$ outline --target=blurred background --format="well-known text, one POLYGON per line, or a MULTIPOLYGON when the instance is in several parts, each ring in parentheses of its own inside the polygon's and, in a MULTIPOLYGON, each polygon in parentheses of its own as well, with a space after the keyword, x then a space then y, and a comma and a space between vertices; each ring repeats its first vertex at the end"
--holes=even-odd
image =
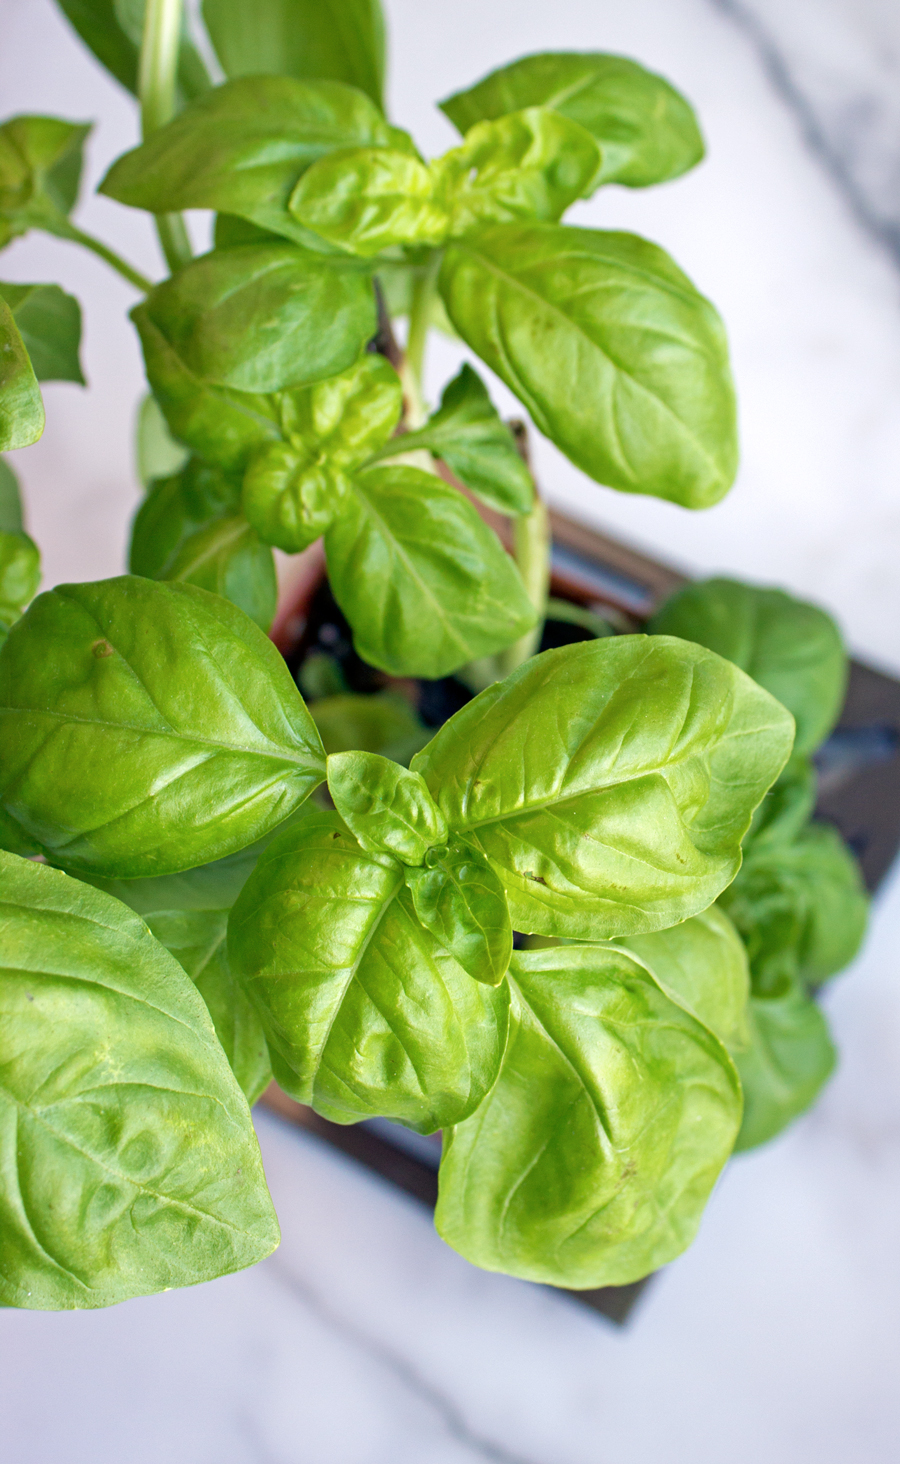
MULTIPOLYGON (((258 1131, 285 1241, 270 1262, 228 1280, 87 1315, 0 1314, 0 1427, 5 1458, 20 1464, 156 1464, 606 1464, 894 1464, 900 1454, 900 1277, 896 1241, 900 1211, 900 875, 880 893, 865 954, 825 999, 843 1061, 817 1108, 773 1145, 729 1165, 693 1249, 654 1280, 623 1331, 557 1294, 472 1269, 435 1237, 427 1212, 311 1139, 262 1114, 258 1131)), ((573 211, 570 221, 633 229, 662 244, 720 309, 729 331, 741 408, 744 464, 726 502, 702 514, 597 488, 543 441, 536 444, 536 475, 549 502, 692 573, 729 572, 812 597, 838 616, 855 655, 900 674, 900 7, 886 0, 630 0, 630 4, 533 0, 386 0, 391 50, 390 109, 428 154, 443 151, 456 136, 433 102, 514 56, 536 50, 599 49, 625 53, 669 77, 696 106, 708 141, 708 160, 686 179, 642 192, 613 187, 573 211)), ((137 340, 126 317, 135 294, 93 257, 35 233, 2 254, 3 279, 57 281, 82 300, 87 391, 65 383, 46 386, 47 429, 42 442, 15 457, 49 584, 119 573, 138 491, 132 460, 133 420, 144 385, 137 340)), ((84 49, 50 0, 0 0, 0 117, 28 110, 95 122, 80 220, 152 276, 163 270, 147 217, 90 194, 112 158, 137 140, 136 107, 84 49)), ((433 400, 464 351, 439 339, 428 361, 433 400)), ((491 385, 503 410, 519 410, 498 382, 491 385)))

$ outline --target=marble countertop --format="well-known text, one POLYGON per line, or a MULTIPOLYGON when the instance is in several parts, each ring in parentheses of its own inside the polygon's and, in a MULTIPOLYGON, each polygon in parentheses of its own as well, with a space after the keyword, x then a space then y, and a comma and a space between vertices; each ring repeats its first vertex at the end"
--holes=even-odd
MULTIPOLYGON (((258 1129, 285 1240, 272 1260, 236 1278, 87 1315, 0 1314, 0 1409, 4 1455, 17 1464, 157 1464, 624 1464, 893 1464, 900 1455, 898 1216, 900 1212, 900 870, 882 891, 865 954, 826 997, 843 1063, 818 1108, 778 1142, 729 1166, 693 1249, 654 1281, 624 1331, 553 1292, 473 1270, 435 1237, 427 1212, 312 1139, 263 1114, 258 1129)), ((709 142, 709 160, 688 179, 640 194, 614 188, 578 210, 580 221, 638 230, 663 244, 721 308, 731 339, 742 410, 743 468, 732 496, 706 515, 617 495, 588 483, 547 444, 538 445, 538 474, 553 503, 695 572, 727 570, 809 594, 839 614, 857 654, 900 671, 900 9, 881 0, 634 0, 618 7, 589 0, 457 0, 453 6, 387 0, 394 49, 393 111, 429 151, 448 146, 452 133, 431 102, 513 55, 536 49, 605 49, 630 53, 669 76, 696 102, 709 142)), ((83 300, 89 391, 51 385, 45 439, 16 458, 51 582, 117 573, 136 496, 129 438, 142 380, 138 350, 124 314, 134 295, 92 258, 37 235, 3 253, 3 278, 58 280, 83 300)), ((92 182, 136 132, 132 104, 81 51, 49 0, 0 0, 2 113, 43 110, 99 120, 89 168, 92 182)), ((160 271, 144 217, 94 197, 81 216, 146 271, 160 271)), ((434 394, 461 354, 442 341, 429 360, 434 394)))

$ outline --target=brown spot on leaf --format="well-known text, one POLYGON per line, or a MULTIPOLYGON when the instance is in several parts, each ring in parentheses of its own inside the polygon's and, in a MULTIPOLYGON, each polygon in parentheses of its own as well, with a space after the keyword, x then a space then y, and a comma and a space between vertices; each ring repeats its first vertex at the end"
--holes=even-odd
POLYGON ((95 658, 99 659, 108 657, 114 654, 113 648, 107 640, 101 638, 94 642, 92 646, 92 652, 95 658))

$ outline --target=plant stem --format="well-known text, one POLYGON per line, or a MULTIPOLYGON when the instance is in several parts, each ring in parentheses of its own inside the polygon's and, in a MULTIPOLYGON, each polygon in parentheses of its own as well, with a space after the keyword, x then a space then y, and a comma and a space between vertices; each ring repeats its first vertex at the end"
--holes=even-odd
POLYGON ((501 678, 508 675, 536 653, 540 642, 546 611, 550 579, 550 559, 551 539, 547 509, 542 500, 537 495, 530 514, 518 516, 513 523, 513 553, 524 582, 527 594, 538 615, 536 627, 499 655, 501 678))
POLYGON ((401 374, 406 398, 406 425, 409 430, 415 430, 424 424, 427 414, 423 393, 423 378, 425 357, 432 305, 441 258, 440 251, 435 251, 434 255, 416 279, 413 286, 407 341, 401 374))
POLYGON ((79 244, 100 257, 123 277, 146 295, 153 287, 153 282, 129 264, 105 244, 66 220, 61 220, 52 229, 53 234, 79 244))
MULTIPOLYGON (((175 109, 175 88, 182 27, 183 0, 146 0, 143 36, 140 57, 138 87, 141 110, 142 135, 145 139, 173 117, 175 109)), ((192 252, 184 220, 180 213, 156 215, 157 232, 168 266, 173 272, 191 260, 192 252)))

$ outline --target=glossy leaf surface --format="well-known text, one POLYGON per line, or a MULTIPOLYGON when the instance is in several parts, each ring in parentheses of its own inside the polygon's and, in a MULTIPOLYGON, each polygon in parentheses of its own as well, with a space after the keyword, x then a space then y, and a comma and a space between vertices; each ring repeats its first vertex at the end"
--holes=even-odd
POLYGON ((459 480, 489 506, 508 514, 529 513, 534 500, 534 484, 527 467, 517 449, 511 431, 502 421, 492 403, 486 388, 474 370, 466 363, 444 390, 440 407, 420 430, 403 435, 397 442, 397 449, 404 451, 425 447, 445 462, 459 480))
POLYGON ((812 1105, 836 1065, 836 1054, 825 1017, 817 1005, 795 985, 777 996, 752 999, 748 1010, 750 1043, 733 1054, 744 1092, 744 1117, 735 1149, 746 1150, 772 1139, 812 1105))
POLYGON ((12 630, 0 656, 0 800, 5 808, 60 864, 95 874, 128 877, 167 873, 219 858, 260 838, 297 808, 324 776, 324 757, 315 727, 281 657, 263 633, 237 608, 192 586, 126 577, 92 584, 63 586, 39 597, 12 630))
POLYGON ((326 533, 325 544, 331 589, 354 631, 354 645, 361 656, 372 665, 396 675, 439 678, 478 656, 490 654, 513 642, 534 626, 535 614, 513 562, 466 498, 434 476, 408 466, 383 466, 356 473, 344 509, 326 533))
POLYGON ((233 965, 262 1016, 279 1085, 336 1123, 381 1115, 425 1132, 449 1125, 474 1111, 496 1077, 506 1034, 507 1002, 504 989, 495 992, 470 978, 418 922, 400 864, 388 856, 365 853, 335 813, 310 813, 297 827, 278 837, 262 857, 231 913, 228 948, 233 965))
POLYGON ((90 125, 76 124, 52 117, 21 115, 0 124, 0 248, 12 238, 34 227, 56 232, 66 219, 77 199, 81 173, 83 144, 90 130, 90 125))
POLYGON ((741 1098, 736 1074, 724 1048, 709 1031, 663 993, 648 971, 623 953, 606 948, 573 946, 514 954, 509 979, 511 990, 510 1032, 498 1081, 474 1116, 445 1137, 436 1225, 443 1238, 475 1265, 573 1289, 628 1284, 675 1257, 693 1240, 708 1195, 732 1147, 740 1124, 741 1098))
POLYGON ((489 858, 507 891, 514 928, 526 932, 591 940, 663 929, 705 909, 733 878, 740 864, 740 843, 755 808, 791 750, 792 721, 784 709, 735 667, 701 648, 666 638, 622 636, 546 651, 456 713, 414 760, 454 833, 489 858))
POLYGON ((848 658, 836 623, 825 611, 778 590, 762 588, 723 578, 687 585, 663 605, 648 625, 650 632, 675 635, 704 645, 737 664, 786 706, 797 722, 795 753, 810 754, 825 739, 839 716, 846 688, 848 658))
POLYGON ((463 845, 453 845, 448 848, 432 850, 426 857, 424 868, 409 871, 406 876, 417 917, 422 924, 474 979, 491 986, 497 986, 506 975, 512 953, 512 929, 507 901, 503 887, 487 860, 475 851, 463 845))
POLYGON ((251 9, 241 0, 203 0, 203 17, 222 66, 227 75, 284 74, 301 78, 326 78, 358 88, 380 106, 384 79, 385 49, 384 23, 379 0, 258 0, 251 9))
POLYGON ((190 373, 202 381, 250 393, 267 393, 329 377, 350 367, 375 329, 375 302, 370 281, 351 264, 327 259, 284 243, 216 251, 193 261, 153 290, 139 309, 158 329, 190 373))
POLYGON ((525 107, 550 107, 587 129, 601 146, 601 163, 592 185, 614 182, 634 187, 646 186, 679 176, 697 164, 704 156, 703 140, 691 106, 666 80, 624 57, 599 53, 546 53, 524 57, 486 76, 480 83, 441 102, 441 108, 463 134, 482 119, 495 119, 525 107))
POLYGON ((542 224, 507 224, 451 244, 445 253, 439 286, 452 323, 463 338, 520 398, 537 425, 574 463, 598 482, 623 491, 651 494, 694 508, 708 507, 722 498, 732 484, 737 463, 735 402, 724 332, 719 316, 662 249, 633 235, 542 224))
POLYGON ((390 854, 408 866, 420 866, 431 847, 447 843, 447 825, 421 777, 380 755, 362 751, 349 751, 329 756, 327 763, 328 788, 337 811, 365 851, 390 854))
POLYGON ((77 300, 54 285, 31 285, 0 282, 0 295, 11 309, 38 381, 63 380, 86 384, 79 358, 81 334, 81 311, 77 300))
POLYGON ((12 313, 8 305, 0 297, 0 452, 29 446, 40 438, 44 427, 44 407, 37 381, 12 313))
POLYGON ((207 1011, 183 970, 131 912, 112 898, 56 871, 1 853, 2 891, 0 898, 0 1131, 0 1231, 4 1261, 0 1281, 0 1304, 38 1309, 93 1308, 234 1272, 263 1258, 278 1244, 278 1231, 247 1106, 215 1037, 207 1011))
POLYGON ((125 204, 158 212, 195 208, 211 208, 246 219, 263 228, 316 248, 316 243, 287 210, 288 199, 302 174, 318 159, 336 149, 397 146, 402 134, 390 127, 377 107, 358 91, 334 81, 301 81, 288 76, 248 75, 224 84, 192 103, 178 117, 115 162, 102 182, 100 191, 125 204))

